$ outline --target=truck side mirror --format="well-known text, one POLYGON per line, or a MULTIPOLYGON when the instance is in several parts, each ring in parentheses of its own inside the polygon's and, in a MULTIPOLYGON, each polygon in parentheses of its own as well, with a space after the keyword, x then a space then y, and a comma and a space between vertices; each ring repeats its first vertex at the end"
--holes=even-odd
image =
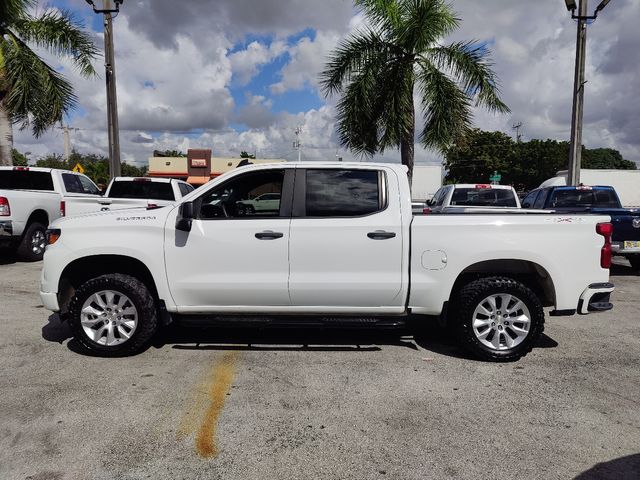
POLYGON ((175 228, 182 231, 189 232, 192 226, 192 221, 195 217, 194 210, 194 205, 192 201, 188 201, 190 202, 185 202, 180 205, 178 215, 176 219, 176 224, 175 228))

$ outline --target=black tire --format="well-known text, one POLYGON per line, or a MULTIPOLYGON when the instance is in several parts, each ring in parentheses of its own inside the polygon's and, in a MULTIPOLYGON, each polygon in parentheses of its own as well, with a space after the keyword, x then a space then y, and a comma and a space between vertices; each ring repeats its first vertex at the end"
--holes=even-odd
POLYGON ((634 254, 636 255, 631 255, 627 256, 627 259, 631 265, 632 269, 636 271, 640 271, 640 254, 634 254))
POLYGON ((46 226, 38 222, 30 223, 25 230, 16 252, 19 259, 29 262, 33 262, 42 260, 44 254, 46 242, 45 236, 46 226), (34 249, 36 240, 39 244, 36 251, 34 249))
POLYGON ((76 291, 69 305, 69 323, 75 338, 83 351, 96 355, 106 357, 125 356, 137 354, 145 349, 150 343, 158 328, 158 317, 155 305, 154 299, 149 290, 141 281, 131 276, 122 274, 107 274, 89 280, 82 284, 76 291), (88 298, 101 290, 110 290, 121 293, 127 296, 135 307, 138 315, 138 323, 131 337, 119 344, 110 346, 99 344, 88 336, 81 323, 81 312, 83 305, 88 298))
POLYGON ((253 206, 251 205, 247 205, 246 210, 246 214, 251 215, 255 214, 255 210, 253 206))
MULTIPOLYGON (((450 313, 450 320, 461 346, 478 358, 487 361, 507 362, 517 360, 531 351, 544 330, 544 314, 543 307, 537 295, 523 283, 508 277, 487 277, 472 281, 463 287, 456 296, 453 307, 450 313), (529 311, 530 317, 529 332, 520 343, 511 348, 498 349, 490 348, 481 342, 474 332, 472 324, 474 312, 487 297, 499 294, 510 294, 522 301, 529 311)), ((506 330, 510 327, 495 327, 503 329, 501 335, 509 335, 506 330)), ((501 345, 501 338, 496 342, 501 345)))

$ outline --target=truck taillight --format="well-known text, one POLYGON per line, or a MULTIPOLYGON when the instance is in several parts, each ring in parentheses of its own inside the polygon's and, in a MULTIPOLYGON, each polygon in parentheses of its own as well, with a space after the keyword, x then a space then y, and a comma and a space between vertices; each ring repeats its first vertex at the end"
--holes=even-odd
POLYGON ((432 209, 429 207, 424 207, 423 210, 423 214, 430 214, 432 213, 432 209))
POLYGON ((0 216, 9 216, 11 213, 10 206, 7 198, 5 197, 0 197, 0 216))
POLYGON ((60 214, 63 218, 66 214, 66 203, 63 199, 61 202, 60 200, 60 214))
POLYGON ((596 232, 604 237, 604 244, 601 250, 601 257, 600 261, 601 267, 606 269, 610 268, 612 261, 612 250, 611 239, 613 231, 613 227, 611 223, 598 223, 596 226, 596 232))

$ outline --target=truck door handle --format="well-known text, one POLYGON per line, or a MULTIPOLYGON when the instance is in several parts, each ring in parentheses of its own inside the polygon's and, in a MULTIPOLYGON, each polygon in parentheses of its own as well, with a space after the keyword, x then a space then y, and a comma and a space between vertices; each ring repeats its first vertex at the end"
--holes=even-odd
POLYGON ((266 230, 268 231, 259 232, 255 234, 255 238, 262 240, 268 240, 277 239, 283 237, 283 233, 266 230))
POLYGON ((397 235, 393 232, 388 232, 381 230, 375 230, 377 231, 367 233, 367 236, 372 239, 376 240, 380 240, 393 238, 397 235))

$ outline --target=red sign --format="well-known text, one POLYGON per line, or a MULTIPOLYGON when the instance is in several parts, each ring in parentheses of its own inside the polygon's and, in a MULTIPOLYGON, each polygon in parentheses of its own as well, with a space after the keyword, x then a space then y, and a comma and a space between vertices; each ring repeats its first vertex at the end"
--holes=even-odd
POLYGON ((206 167, 206 159, 191 159, 191 167, 206 167))

